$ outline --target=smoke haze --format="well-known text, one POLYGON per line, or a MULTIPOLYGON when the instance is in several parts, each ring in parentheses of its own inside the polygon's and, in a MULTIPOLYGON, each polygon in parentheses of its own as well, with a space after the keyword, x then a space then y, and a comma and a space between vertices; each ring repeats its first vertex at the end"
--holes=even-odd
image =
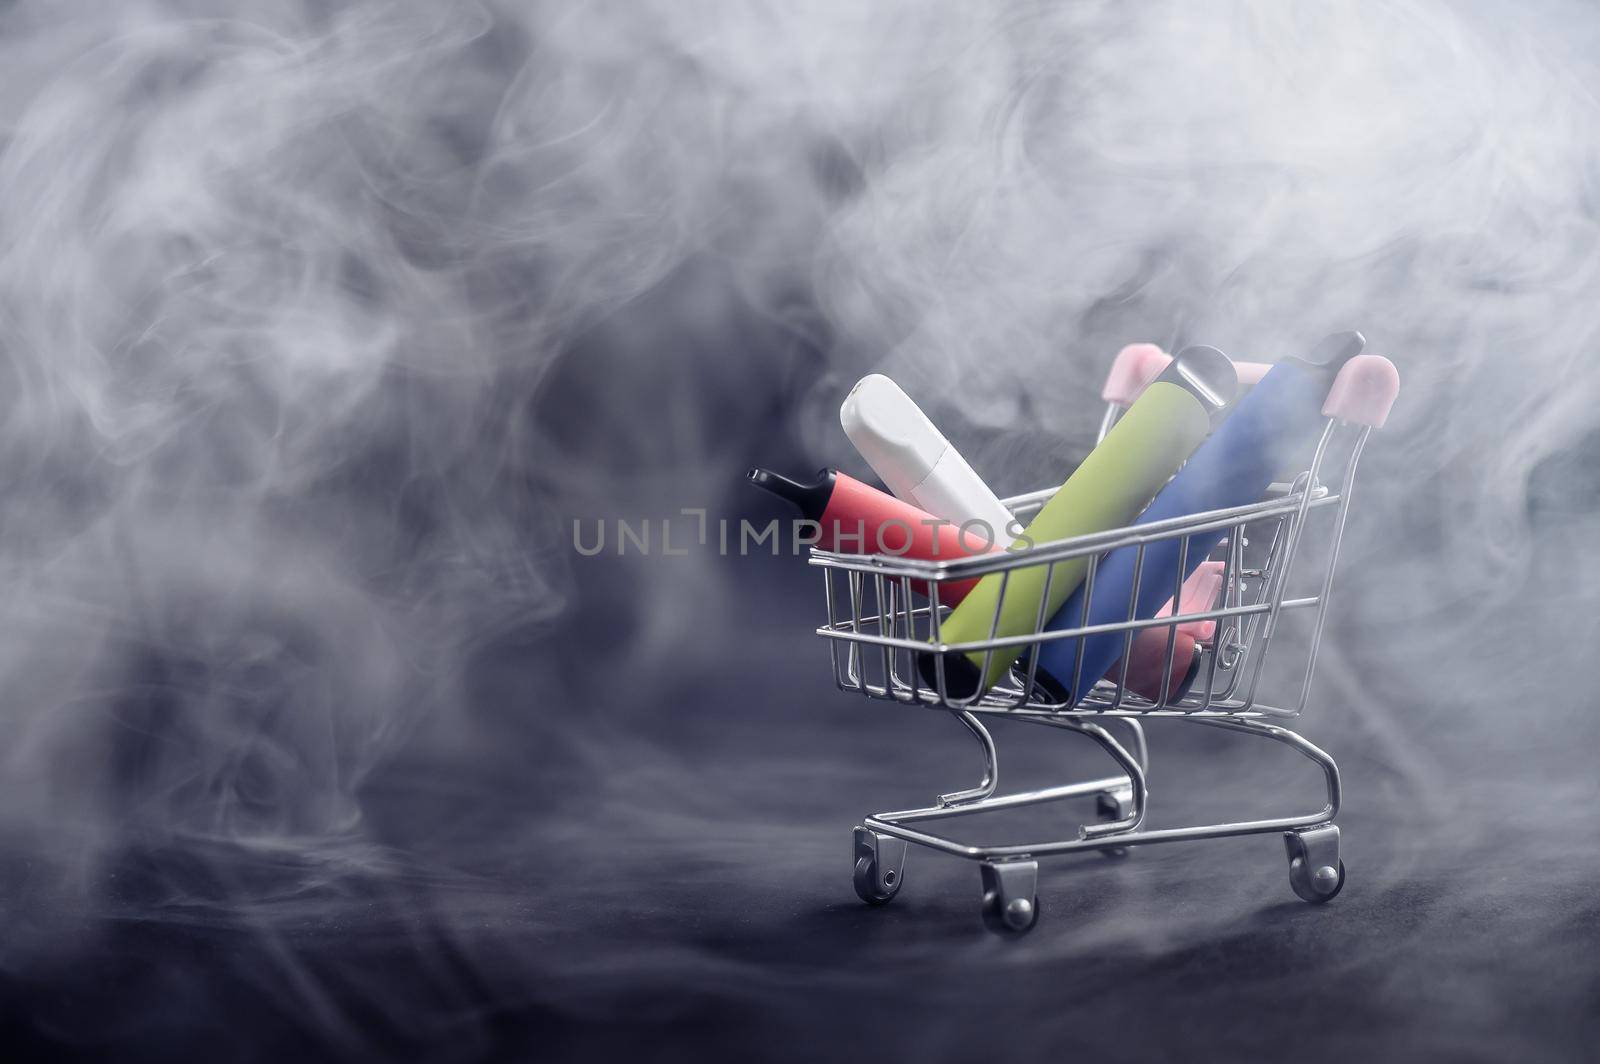
MULTIPOLYGON (((864 709, 831 689, 814 578, 799 559, 577 555, 572 520, 776 514, 737 483, 750 463, 865 473, 837 427, 837 403, 864 372, 897 378, 1003 495, 1058 483, 1094 441, 1102 374, 1126 342, 1212 343, 1235 357, 1271 361, 1337 329, 1358 328, 1402 370, 1401 404, 1367 451, 1306 732, 1348 765, 1353 840, 1376 838, 1364 876, 1387 902, 1435 867, 1477 870, 1361 957, 1372 966, 1420 965, 1407 946, 1500 908, 1488 884, 1542 861, 1519 942, 1559 942, 1575 898, 1593 896, 1593 767, 1600 419, 1600 13, 1574 4, 579 4, 17 0, 0 6, 0 783, 0 972, 17 986, 144 949, 142 935, 208 928, 260 955, 223 982, 322 1044, 357 1053, 448 1034, 463 1059, 495 1043, 498 1011, 533 1008, 550 1023, 693 1019, 822 981, 843 995, 868 991, 783 920, 731 918, 729 899, 802 885, 798 910, 847 899, 849 818, 964 783, 977 767, 949 724, 864 709), (323 951, 358 964, 405 951, 404 974, 356 980, 323 951), (1490 855, 1490 824, 1518 841, 1490 855)), ((1142 871, 1086 873, 1099 902, 1013 954, 1043 964, 1197 949, 1222 914, 1252 914, 1266 888, 1227 876, 1227 844, 1142 871), (1219 908, 1158 906, 1137 885, 1176 867, 1219 908)), ((174 969, 87 1030, 46 1008, 41 1029, 91 1047, 177 1022, 212 992, 174 969)), ((955 900, 916 913, 938 938, 869 942, 909 968, 981 956, 955 900)), ((1208 800, 1229 790, 1235 747, 1203 735, 1165 763, 1208 800)), ((1485 1026, 1497 1021, 1488 982, 1439 990, 1485 1026)), ((1271 763, 1259 784, 1310 800, 1300 767, 1271 763)), ((1594 970, 1550 1000, 1589 1001, 1594 970)))

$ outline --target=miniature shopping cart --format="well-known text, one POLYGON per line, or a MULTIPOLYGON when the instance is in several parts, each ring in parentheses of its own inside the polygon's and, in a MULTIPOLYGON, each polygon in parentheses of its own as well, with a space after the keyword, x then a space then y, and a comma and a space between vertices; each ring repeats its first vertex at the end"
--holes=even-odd
MULTIPOLYGON (((1341 368, 1323 411, 1328 420, 1306 469, 1249 505, 1037 545, 1023 551, 936 561, 812 550, 810 561, 824 577, 827 623, 816 631, 828 640, 838 687, 876 699, 951 712, 976 739, 983 750, 984 774, 978 786, 941 795, 928 807, 870 815, 854 830, 854 888, 866 903, 884 905, 901 890, 908 842, 980 863, 984 923, 1002 933, 1023 933, 1037 922, 1037 859, 1089 850, 1118 855, 1140 845, 1282 832, 1293 891, 1308 902, 1326 902, 1339 893, 1346 877, 1339 850, 1340 775, 1334 758, 1286 726, 1303 710, 1309 693, 1358 459, 1371 431, 1381 426, 1398 391, 1398 375, 1387 359, 1361 354, 1341 368), (1148 546, 1163 541, 1220 533, 1224 535, 1212 558, 1222 566, 1220 597, 1207 609, 1140 620, 1130 613, 1117 623, 1027 634, 959 643, 940 641, 940 584, 1087 558, 1084 587, 1092 588, 1097 566, 1112 549, 1137 548, 1136 573, 1148 546), (1273 740, 1299 752, 1323 771, 1327 801, 1318 811, 1261 819, 1142 831, 1147 807, 1148 748, 1141 719, 1170 718, 1273 740), (1120 634, 1126 663, 1136 637, 1150 629, 1170 632, 1207 621, 1210 637, 1196 642, 1191 683, 1177 691, 1164 679, 1154 699, 1129 688, 1126 664, 1096 683, 1073 704, 1055 700, 1036 679, 1036 653, 1043 640, 1120 634), (1077 732, 1099 743, 1120 771, 1111 777, 1001 795, 995 745, 984 719, 996 717, 1077 732), (979 845, 935 833, 931 825, 947 819, 1047 802, 1093 797, 1098 819, 1079 827, 1074 837, 1011 845, 979 845), (942 668, 931 681, 918 670, 919 658, 931 653, 980 652, 1020 645, 1025 649, 1008 679, 985 691, 961 695, 948 687, 942 668), (1281 706, 1261 700, 1267 690, 1282 690, 1281 706)), ((1101 438, 1168 358, 1147 344, 1120 353, 1103 394, 1109 405, 1101 438)), ((1005 501, 1024 524, 1054 493, 1050 488, 1005 501)), ((1168 636, 1160 677, 1172 675, 1176 636, 1168 636)), ((1257 381, 1269 366, 1240 363, 1241 382, 1257 381)))

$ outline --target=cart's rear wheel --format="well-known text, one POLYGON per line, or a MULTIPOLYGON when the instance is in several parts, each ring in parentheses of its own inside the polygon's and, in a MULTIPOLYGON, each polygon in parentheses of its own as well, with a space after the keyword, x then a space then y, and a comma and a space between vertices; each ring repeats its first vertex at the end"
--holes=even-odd
POLYGON ((854 850, 855 860, 853 882, 856 893, 864 901, 872 905, 885 905, 895 897, 903 881, 903 868, 906 846, 905 841, 857 827, 854 833, 854 850))
POLYGON ((896 869, 884 869, 880 872, 877 862, 870 858, 859 858, 856 864, 853 878, 855 891, 862 900, 872 905, 885 905, 896 896, 902 882, 900 871, 896 869))
MULTIPOLYGON (((1123 820, 1131 816, 1133 808, 1131 787, 1123 787, 1112 790, 1102 791, 1096 795, 1096 811, 1098 819, 1105 823, 1123 820)), ((1106 857, 1115 858, 1126 858, 1130 852, 1127 846, 1112 845, 1101 848, 1099 852, 1106 857)))
POLYGON ((1341 858, 1338 863, 1336 873, 1332 866, 1323 866, 1311 871, 1303 857, 1295 857, 1290 864, 1290 884, 1297 896, 1310 903, 1319 904, 1332 900, 1341 891, 1345 881, 1345 867, 1341 858))

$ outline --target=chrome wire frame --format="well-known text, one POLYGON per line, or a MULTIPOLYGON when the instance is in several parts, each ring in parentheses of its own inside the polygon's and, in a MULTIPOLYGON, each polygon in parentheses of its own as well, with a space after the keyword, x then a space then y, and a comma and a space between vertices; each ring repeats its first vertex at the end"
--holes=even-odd
MULTIPOLYGON (((812 551, 810 564, 823 569, 827 623, 816 631, 828 640, 837 686, 876 699, 948 711, 979 741, 985 765, 979 785, 940 796, 928 807, 873 814, 862 823, 876 833, 980 862, 1006 862, 1088 850, 1276 832, 1301 832, 1331 823, 1340 808, 1340 770, 1331 756, 1284 725, 1302 713, 1309 694, 1357 464, 1371 429, 1329 420, 1307 469, 1254 504, 1036 545, 1027 550, 939 561, 812 551), (1141 719, 1178 719, 1272 740, 1313 761, 1323 772, 1326 800, 1318 811, 1261 819, 1141 831, 1148 803, 1148 746, 1141 719), (1091 599, 1097 566, 1109 550, 1136 547, 1133 583, 1137 589, 1148 544, 1179 539, 1179 577, 1171 597, 1177 603, 1191 536, 1220 531, 1223 568, 1221 600, 1209 609, 1157 618, 1128 616, 1115 623, 1045 631, 1044 600, 1059 563, 1086 558, 1085 599, 1091 599), (1000 795, 996 746, 982 718, 995 716, 1077 732, 1096 742, 1113 760, 1117 772, 1100 779, 1000 795), (937 593, 942 583, 1000 574, 1002 602, 1013 571, 1048 564, 1038 617, 1031 633, 998 636, 999 604, 986 640, 943 642, 937 593), (909 825, 1090 795, 1100 797, 1105 821, 1082 824, 1073 838, 1005 845, 972 845, 909 825), (1121 633, 1124 657, 1074 705, 1053 700, 1036 682, 1037 650, 1046 641, 1121 633), (1283 616, 1310 610, 1312 627, 1290 704, 1281 708, 1257 700, 1263 668, 1283 616), (918 673, 919 656, 952 652, 989 655, 1001 648, 1022 649, 1010 678, 988 690, 960 697, 949 689, 940 657, 931 684, 918 673), (1160 698, 1151 699, 1126 688, 1129 654, 1135 636, 1149 628, 1166 628, 1160 698), (1328 537, 1314 594, 1288 597, 1288 580, 1311 522, 1326 520, 1328 537), (1170 691, 1178 625, 1213 621, 1213 639, 1196 643, 1197 664, 1190 690, 1170 691), (1324 468, 1335 451, 1344 453, 1335 488, 1324 485, 1324 468), (1120 740, 1108 727, 1113 723, 1127 734, 1120 740)), ((1024 523, 1055 491, 1048 488, 1004 501, 1024 523)), ((1073 690, 1082 691, 1083 642, 1079 642, 1073 690)), ((1102 438, 1118 418, 1112 407, 1101 429, 1102 438)))

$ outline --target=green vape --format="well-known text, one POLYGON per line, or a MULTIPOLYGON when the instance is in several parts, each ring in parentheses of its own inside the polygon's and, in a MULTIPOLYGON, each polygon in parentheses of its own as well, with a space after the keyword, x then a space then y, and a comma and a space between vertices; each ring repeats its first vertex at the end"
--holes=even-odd
MULTIPOLYGON (((1132 521, 1208 435, 1215 420, 1233 399, 1238 385, 1236 369, 1221 351, 1205 345, 1185 348, 1163 372, 1153 380, 1072 475, 1039 512, 1013 546, 1033 546, 1124 526, 1132 521)), ((1041 617, 1050 618, 1085 578, 1088 556, 1055 563, 1047 600, 1041 610, 1049 564, 987 575, 941 624, 940 641, 951 643, 1024 636, 1036 631, 1041 617)), ((952 697, 966 697, 1002 679, 1025 648, 1024 644, 944 657, 946 690, 952 697)), ((920 670, 930 685, 937 686, 935 655, 922 655, 920 670)))

